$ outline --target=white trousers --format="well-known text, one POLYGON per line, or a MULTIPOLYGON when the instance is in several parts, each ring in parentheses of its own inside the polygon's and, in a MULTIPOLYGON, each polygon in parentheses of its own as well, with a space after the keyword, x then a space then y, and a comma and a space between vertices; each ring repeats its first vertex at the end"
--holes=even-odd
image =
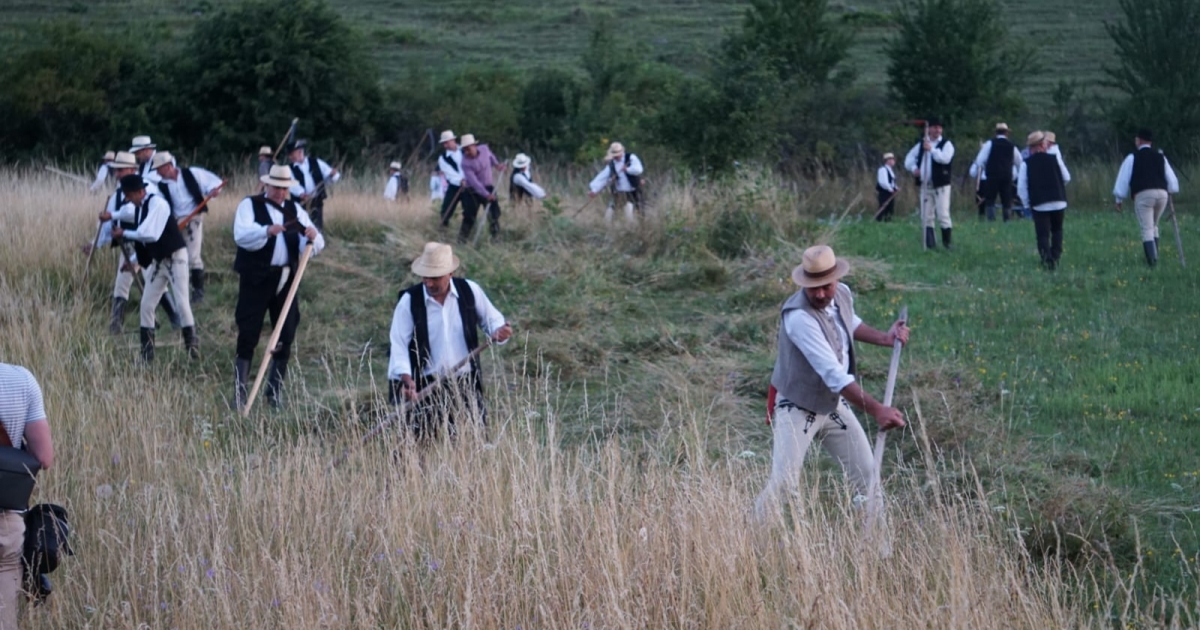
POLYGON ((1140 226, 1143 243, 1160 237, 1159 222, 1167 206, 1169 196, 1166 190, 1160 189, 1142 190, 1134 197, 1135 207, 1135 213, 1140 226))
POLYGON ((934 188, 921 188, 921 218, 923 227, 934 227, 935 221, 942 228, 952 228, 950 211, 951 191, 951 185, 934 188))
POLYGON ((186 248, 180 248, 173 253, 171 257, 158 262, 153 262, 144 271, 145 286, 140 305, 140 326, 146 328, 155 328, 155 311, 160 300, 169 287, 174 297, 175 304, 183 327, 192 327, 195 323, 190 305, 188 255, 186 248))
POLYGON ((789 495, 795 495, 807 452, 814 441, 819 440, 826 451, 837 460, 856 493, 856 503, 869 499, 866 503, 873 509, 882 506, 882 491, 878 488, 871 490, 875 472, 874 460, 865 431, 845 401, 840 401, 834 414, 817 414, 790 406, 776 406, 772 423, 773 434, 772 471, 766 486, 755 501, 755 515, 761 520, 776 506, 781 492, 787 491, 789 495))
POLYGON ((201 253, 203 238, 203 213, 195 217, 182 231, 186 246, 188 259, 188 265, 190 269, 201 270, 204 268, 201 253))

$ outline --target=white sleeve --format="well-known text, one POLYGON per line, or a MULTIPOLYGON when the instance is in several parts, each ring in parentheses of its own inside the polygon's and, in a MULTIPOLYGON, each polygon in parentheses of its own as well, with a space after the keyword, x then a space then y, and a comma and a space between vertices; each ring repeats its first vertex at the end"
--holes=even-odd
POLYGON ((1071 177, 1069 172, 1060 154, 1055 156, 1062 176, 1063 182, 1065 185, 1071 181, 1071 177))
POLYGON ((99 221, 98 223, 99 237, 95 244, 98 247, 108 246, 112 241, 111 231, 112 231, 112 221, 99 221))
POLYGON ((406 375, 413 376, 412 367, 408 347, 412 339, 414 331, 414 324, 412 318, 409 293, 405 292, 401 297, 394 310, 389 336, 391 348, 387 376, 388 380, 400 380, 401 376, 406 375))
POLYGON ((210 194, 221 185, 222 179, 210 171, 200 167, 190 167, 191 172, 196 178, 202 192, 206 196, 210 194))
POLYGON ((1175 194, 1179 194, 1179 182, 1176 174, 1169 162, 1164 156, 1165 173, 1168 186, 1168 193, 1175 194))
POLYGON ((1018 150, 1014 144, 1013 151, 1013 164, 1018 165, 1024 161, 1024 159, 1019 150, 1018 150))
POLYGON ((156 241, 161 237, 167 221, 172 218, 173 214, 165 200, 155 195, 149 201, 145 217, 137 229, 125 231, 123 238, 144 243, 151 243, 156 241))
POLYGON ((390 176, 389 175, 383 195, 385 200, 394 201, 396 198, 398 186, 398 178, 390 176))
MULTIPOLYGON (((297 204, 297 219, 302 226, 315 228, 307 211, 297 204)), ((321 230, 317 230, 317 235, 313 242, 314 246, 312 256, 318 255, 324 250, 325 242, 321 230)), ((301 234, 299 240, 299 247, 302 252, 308 241, 305 235, 301 234)))
POLYGON ((267 226, 260 225, 255 222, 251 198, 247 197, 240 202, 235 212, 233 231, 235 243, 240 247, 247 250, 254 251, 262 249, 268 241, 267 226))
POLYGON ((513 181, 520 187, 525 190, 536 199, 542 199, 547 195, 541 187, 534 183, 526 176, 517 175, 519 176, 514 176, 513 181))
MULTIPOLYGON (((969 175, 974 178, 980 173, 984 172, 986 168, 986 164, 989 158, 992 145, 992 141, 988 140, 983 145, 977 155, 969 170, 969 175)), ((986 175, 981 175, 981 179, 986 179, 986 175)))
POLYGON ((907 172, 911 173, 919 168, 917 161, 917 157, 921 144, 922 143, 916 143, 906 155, 904 162, 905 168, 907 172))
POLYGON ((948 139, 942 148, 938 148, 936 145, 931 149, 930 154, 933 160, 942 164, 950 164, 955 154, 955 147, 948 139))
MULTIPOLYGON (((475 299, 476 309, 477 314, 480 324, 490 336, 506 324, 504 317, 494 306, 478 284, 471 280, 467 280, 475 299)), ((498 345, 502 345, 507 342, 494 342, 498 345)))
POLYGON ((327 180, 333 183, 337 183, 340 179, 340 171, 334 173, 332 168, 324 160, 318 159, 318 167, 321 171, 323 179, 327 180))
POLYGON ((630 164, 625 170, 626 173, 630 175, 638 176, 643 174, 644 170, 643 164, 640 159, 636 154, 630 154, 630 164))
POLYGON ((608 184, 610 177, 610 172, 606 162, 604 169, 600 171, 590 183, 589 188, 592 193, 600 194, 608 184))
POLYGON ((1113 190, 1113 195, 1116 200, 1120 201, 1129 196, 1129 191, 1130 179, 1132 174, 1133 154, 1129 154, 1122 163, 1113 190))
POLYGON ((1030 207, 1028 191, 1028 180, 1027 163, 1022 162, 1019 167, 1017 180, 1018 196, 1025 207, 1030 207))
POLYGON ((814 317, 802 310, 797 309, 787 312, 782 322, 789 338, 806 358, 828 388, 833 392, 840 392, 855 381, 854 376, 849 374, 847 368, 838 362, 837 358, 814 317))
POLYGON ((107 179, 108 169, 108 164, 102 164, 98 169, 95 180, 94 181, 89 188, 89 191, 93 192, 101 188, 107 179))
POLYGON ((892 185, 888 181, 886 166, 881 166, 877 172, 877 186, 886 190, 892 190, 892 185))

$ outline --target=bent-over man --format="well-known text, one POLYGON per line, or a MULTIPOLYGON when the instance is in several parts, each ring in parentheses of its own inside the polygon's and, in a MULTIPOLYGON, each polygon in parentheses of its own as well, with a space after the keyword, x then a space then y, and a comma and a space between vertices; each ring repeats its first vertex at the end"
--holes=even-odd
POLYGON ((772 472, 766 486, 755 502, 755 514, 761 519, 783 489, 794 490, 808 449, 816 439, 837 459, 858 496, 866 497, 873 510, 882 508, 882 493, 870 496, 875 471, 872 453, 865 432, 847 402, 875 418, 881 431, 906 426, 900 410, 885 406, 866 393, 857 380, 855 341, 890 347, 897 340, 906 344, 910 333, 904 321, 896 321, 886 333, 867 326, 855 313, 851 289, 838 281, 850 271, 847 261, 837 259, 831 247, 821 245, 805 250, 802 262, 792 273, 793 282, 801 288, 783 304, 778 342, 778 355, 770 383, 777 393, 773 408, 772 472))
POLYGON ((513 162, 513 171, 510 177, 510 198, 516 204, 526 203, 533 199, 541 200, 545 198, 546 194, 543 188, 532 181, 532 176, 530 170, 531 158, 523 153, 518 153, 513 162))
POLYGON ((464 204, 464 215, 466 205, 468 201, 461 198, 464 192, 462 188, 465 177, 462 170, 463 153, 457 142, 457 137, 452 130, 444 130, 440 136, 440 142, 443 150, 437 161, 438 168, 444 178, 445 186, 443 190, 440 218, 442 229, 447 228, 455 210, 460 201, 464 204))
MULTIPOLYGON (((152 163, 155 171, 159 177, 158 190, 172 208, 174 218, 178 223, 189 216, 208 195, 219 196, 223 180, 208 170, 195 166, 181 168, 177 166, 175 159, 168 151, 155 154, 152 163)), ((203 232, 203 215, 209 211, 207 204, 197 216, 192 218, 182 230, 187 249, 192 304, 202 302, 205 294, 205 277, 202 256, 203 232)))
POLYGON ((464 202, 463 211, 463 220, 458 239, 460 243, 466 243, 471 236, 478 211, 480 207, 486 206, 490 235, 494 238, 499 235, 501 210, 495 190, 493 175, 493 168, 504 170, 507 165, 498 160, 487 145, 477 143, 472 134, 464 134, 462 141, 463 160, 462 164, 466 185, 465 193, 473 203, 464 202))
POLYGON ((927 120, 927 135, 909 150, 905 160, 905 168, 913 174, 920 189, 921 218, 924 229, 925 247, 931 250, 936 248, 935 223, 941 227, 943 246, 949 250, 951 246, 952 224, 950 212, 952 173, 952 163, 955 151, 954 145, 943 136, 943 126, 937 118, 927 120))
POLYGON ((141 297, 140 318, 141 353, 145 361, 152 362, 155 354, 155 309, 169 288, 172 292, 182 325, 181 331, 185 347, 190 358, 199 359, 198 344, 188 288, 188 256, 186 244, 168 203, 160 195, 147 191, 147 185, 141 176, 135 174, 123 177, 120 182, 126 203, 117 214, 102 213, 101 220, 115 219, 119 222, 133 223, 134 229, 125 229, 119 224, 112 228, 112 237, 133 241, 138 261, 146 266, 144 273, 146 283, 141 297))
POLYGON ((610 200, 605 212, 605 222, 611 222, 616 204, 623 203, 626 220, 632 222, 635 218, 634 211, 644 215, 641 190, 644 171, 643 163, 637 155, 627 152, 620 142, 612 142, 605 157, 605 165, 589 184, 589 197, 595 197, 606 189, 610 191, 610 200))
POLYGON ((400 292, 390 331, 391 350, 388 373, 392 403, 397 405, 402 398, 419 404, 410 422, 417 438, 435 437, 443 421, 452 436, 455 432, 455 416, 461 413, 487 421, 478 356, 451 374, 447 373, 478 347, 480 327, 495 343, 504 344, 510 337, 513 331, 478 284, 452 275, 461 263, 449 245, 431 242, 411 265, 412 272, 423 280, 400 292), (424 400, 418 399, 418 393, 443 373, 447 379, 424 400))
POLYGON ((298 139, 289 148, 289 159, 293 176, 297 183, 290 191, 297 201, 305 205, 313 223, 318 230, 323 230, 323 205, 328 196, 328 185, 340 181, 340 173, 323 160, 307 154, 308 140, 298 139))
POLYGON ((895 157, 893 153, 889 152, 883 155, 883 163, 877 171, 876 183, 877 205, 876 220, 882 222, 890 222, 894 215, 895 197, 899 189, 894 173, 895 157))
POLYGON ((990 221, 995 221, 995 210, 994 205, 998 196, 1002 207, 1003 221, 1010 221, 1013 205, 1013 174, 1022 162, 1022 154, 1015 144, 1008 139, 1009 129, 1006 123, 1001 122, 996 124, 994 137, 984 143, 968 171, 972 178, 979 177, 980 185, 978 204, 979 216, 990 221))
POLYGON ((273 326, 283 317, 284 322, 276 348, 268 348, 272 358, 265 395, 272 407, 279 407, 282 384, 286 376, 288 359, 300 317, 299 302, 295 299, 286 315, 282 310, 299 264, 301 254, 307 243, 312 242, 314 255, 323 250, 325 243, 323 237, 303 208, 289 197, 289 191, 298 184, 288 166, 274 166, 268 175, 260 179, 266 186, 266 193, 243 198, 236 209, 233 231, 237 249, 233 268, 239 275, 239 289, 235 317, 238 330, 235 369, 234 403, 239 409, 245 406, 247 377, 262 330, 264 315, 270 314, 273 326))
POLYGON ((1048 270, 1056 270, 1063 250, 1063 224, 1067 202, 1065 185, 1070 182, 1070 175, 1060 157, 1048 153, 1049 143, 1044 132, 1034 131, 1026 138, 1030 156, 1020 164, 1018 178, 1018 193, 1024 205, 1031 210, 1035 228, 1038 250, 1043 266, 1048 270))
POLYGON ((89 187, 89 192, 94 193, 106 184, 111 171, 110 165, 115 159, 116 155, 114 151, 107 151, 103 156, 102 164, 98 168, 96 176, 93 182, 89 187))
POLYGON ((1135 140, 1136 150, 1125 158, 1120 168, 1113 190, 1117 210, 1121 212, 1123 200, 1132 195, 1134 199, 1136 216, 1140 227, 1146 261, 1150 267, 1155 267, 1158 257, 1159 221, 1168 204, 1169 195, 1179 193, 1179 184, 1176 174, 1163 153, 1153 149, 1153 133, 1147 129, 1138 130, 1135 140))

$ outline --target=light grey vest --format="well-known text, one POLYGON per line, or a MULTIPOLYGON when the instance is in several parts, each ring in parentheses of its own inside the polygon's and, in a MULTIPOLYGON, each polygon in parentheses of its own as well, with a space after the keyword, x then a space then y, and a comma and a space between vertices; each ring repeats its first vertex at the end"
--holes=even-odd
MULTIPOLYGON (((854 315, 850 291, 846 285, 838 283, 834 299, 844 329, 840 330, 832 317, 811 307, 804 290, 797 291, 784 304, 781 310, 781 323, 778 338, 778 354, 771 380, 779 395, 801 408, 821 414, 829 414, 836 410, 840 397, 837 392, 832 392, 804 355, 788 336, 782 320, 791 310, 802 309, 814 317, 838 359, 843 360, 842 353, 841 334, 851 331, 854 315)), ((852 333, 847 341, 849 356, 846 362, 850 374, 855 374, 855 354, 852 333)))

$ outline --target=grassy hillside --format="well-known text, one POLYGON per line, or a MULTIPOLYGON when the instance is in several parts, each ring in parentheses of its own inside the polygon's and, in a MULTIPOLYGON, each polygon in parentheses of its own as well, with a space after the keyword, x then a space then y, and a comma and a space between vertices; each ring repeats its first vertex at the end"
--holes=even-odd
MULTIPOLYGON (((737 25, 744 5, 733 0, 606 0, 598 2, 527 0, 492 1, 450 0, 443 2, 390 2, 386 0, 347 0, 333 3, 364 32, 374 51, 374 56, 387 75, 394 76, 410 65, 445 69, 468 63, 499 62, 525 67, 575 64, 585 44, 592 17, 602 13, 614 16, 622 33, 647 48, 654 58, 693 69, 704 63, 700 54, 719 41, 724 31, 737 25)), ((1028 83, 1027 96, 1034 104, 1047 104, 1050 90, 1063 78, 1090 87, 1102 77, 1102 65, 1112 62, 1112 48, 1102 23, 1118 19, 1116 0, 1042 2, 1038 0, 1007 0, 1006 23, 1014 35, 1026 38, 1039 51, 1043 72, 1028 83)), ((103 27, 126 27, 165 24, 170 32, 180 33, 193 21, 229 0, 98 0, 90 3, 76 0, 11 1, 0 16, 0 35, 20 37, 39 21, 66 17, 103 27)), ((886 26, 863 26, 851 57, 865 84, 883 86, 886 79, 882 43, 890 31, 886 26)), ((863 0, 836 6, 839 14, 857 24, 876 24, 880 15, 895 6, 892 0, 863 0)))

